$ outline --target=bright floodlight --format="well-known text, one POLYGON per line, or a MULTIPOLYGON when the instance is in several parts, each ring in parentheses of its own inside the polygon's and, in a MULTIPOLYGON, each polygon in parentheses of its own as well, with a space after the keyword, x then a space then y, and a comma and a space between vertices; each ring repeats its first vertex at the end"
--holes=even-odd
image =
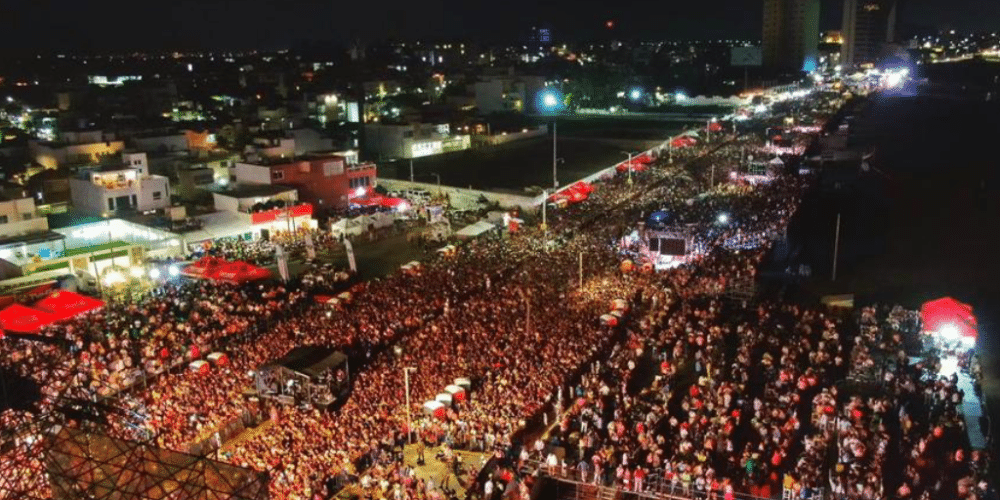
POLYGON ((13 97, 12 96, 8 96, 6 99, 8 103, 13 103, 14 101, 13 97))
POLYGON ((138 266, 134 266, 130 268, 130 275, 135 278, 140 278, 142 277, 144 273, 142 268, 138 266))
POLYGON ((359 187, 355 190, 354 195, 356 197, 360 197, 364 196, 366 192, 364 187, 362 186, 363 187, 359 187))
POLYGON ((675 93, 675 100, 678 101, 683 101, 687 99, 687 95, 682 91, 679 91, 675 93))
POLYGON ((889 87, 898 87, 902 83, 903 79, 903 74, 899 73, 890 73, 886 78, 886 85, 889 87))
POLYGON ((640 100, 643 94, 642 90, 638 88, 635 88, 630 91, 630 96, 631 100, 636 101, 640 100))
POLYGON ((161 274, 160 270, 158 268, 154 268, 149 271, 149 276, 152 280, 156 280, 160 278, 161 274))
POLYGON ((721 213, 723 214, 719 214, 717 219, 720 224, 726 224, 729 220, 729 215, 725 213, 721 213))
POLYGON ((550 109, 554 109, 558 104, 558 100, 555 94, 548 91, 543 97, 542 102, 545 107, 550 109))
POLYGON ((957 326, 949 323, 941 326, 939 330, 939 335, 946 340, 951 341, 957 340, 960 336, 960 332, 957 326))
POLYGON ((172 265, 168 267, 168 272, 170 276, 175 277, 179 275, 180 274, 180 270, 178 266, 176 265, 172 265))

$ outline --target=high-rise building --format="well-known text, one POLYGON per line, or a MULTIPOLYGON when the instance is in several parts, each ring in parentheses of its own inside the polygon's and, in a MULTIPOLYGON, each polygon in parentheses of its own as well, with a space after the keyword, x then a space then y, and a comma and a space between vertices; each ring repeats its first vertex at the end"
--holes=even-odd
POLYGON ((841 57, 841 64, 846 67, 851 67, 874 64, 885 54, 887 45, 893 43, 896 37, 897 0, 844 0, 843 27, 842 26, 843 41, 841 57))
POLYGON ((817 49, 819 33, 820 0, 765 0, 764 4, 762 53, 764 65, 768 67, 809 71, 815 70, 817 63, 817 49))

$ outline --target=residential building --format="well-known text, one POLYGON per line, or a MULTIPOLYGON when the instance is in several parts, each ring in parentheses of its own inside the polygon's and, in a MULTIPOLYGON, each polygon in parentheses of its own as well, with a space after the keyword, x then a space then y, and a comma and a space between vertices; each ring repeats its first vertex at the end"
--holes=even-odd
POLYGON ((54 169, 64 165, 73 164, 88 164, 101 162, 104 158, 121 153, 125 148, 124 142, 120 140, 114 140, 113 134, 106 134, 100 130, 85 130, 83 131, 70 131, 61 133, 61 139, 57 141, 42 141, 34 140, 29 142, 29 152, 34 161, 45 168, 54 169))
POLYGON ((46 233, 49 229, 47 218, 37 212, 34 199, 24 193, 14 193, 0 192, 0 239, 5 239, 24 236, 36 233, 46 233))
POLYGON ((132 144, 135 149, 151 153, 160 153, 184 151, 188 150, 188 137, 183 133, 174 133, 170 134, 148 134, 138 135, 131 138, 132 144))
POLYGON ((896 0, 844 0, 842 35, 841 64, 849 68, 875 65, 885 53, 888 45, 896 41, 896 29, 898 5, 896 0))
POLYGON ((449 124, 436 124, 414 123, 404 124, 366 123, 365 128, 365 142, 366 150, 382 159, 414 158, 467 149, 471 146, 471 137, 466 134, 451 134, 449 124))
POLYGON ((545 86, 544 78, 539 76, 515 75, 512 68, 505 74, 484 76, 474 84, 474 89, 476 106, 480 114, 488 114, 498 112, 536 112, 536 97, 545 86))
POLYGON ((819 26, 820 4, 819 0, 764 0, 762 53, 764 66, 771 68, 810 71, 817 68, 817 48, 819 40, 819 26))
POLYGON ((168 179, 163 176, 149 174, 146 153, 123 153, 120 165, 105 165, 79 172, 76 177, 70 179, 71 200, 75 208, 84 213, 108 215, 164 209, 170 206, 170 188, 168 179))
POLYGON ((334 153, 316 153, 288 159, 274 158, 263 158, 255 162, 237 162, 235 170, 236 183, 247 184, 287 186, 297 189, 299 200, 322 207, 333 208, 344 208, 358 187, 375 186, 377 167, 372 163, 358 163, 356 152, 338 152, 334 153))
POLYGON ((280 201, 283 205, 292 206, 297 204, 298 196, 295 188, 287 186, 264 184, 237 184, 230 187, 212 191, 216 211, 247 214, 253 212, 255 205, 258 209, 261 205, 280 201))

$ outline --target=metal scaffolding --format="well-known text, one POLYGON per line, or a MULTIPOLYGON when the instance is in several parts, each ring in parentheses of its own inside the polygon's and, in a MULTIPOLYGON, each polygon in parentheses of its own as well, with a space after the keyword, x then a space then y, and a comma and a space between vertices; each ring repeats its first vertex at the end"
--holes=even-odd
POLYGON ((0 445, 0 499, 160 499, 218 499, 265 500, 269 498, 267 473, 239 467, 198 456, 158 448, 150 444, 114 438, 106 435, 73 427, 61 418, 41 417, 24 426, 15 433, 6 435, 0 445))

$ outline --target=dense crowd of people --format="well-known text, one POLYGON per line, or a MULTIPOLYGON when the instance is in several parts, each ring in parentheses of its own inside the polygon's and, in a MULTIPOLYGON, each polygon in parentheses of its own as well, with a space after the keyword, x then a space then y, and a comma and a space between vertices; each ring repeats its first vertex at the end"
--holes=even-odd
MULTIPOLYGON (((775 175, 770 182, 753 187, 722 182, 706 187, 705 166, 715 166, 720 180, 739 169, 746 151, 765 147, 760 139, 725 137, 705 146, 680 149, 628 182, 623 174, 602 180, 586 202, 552 214, 548 232, 529 227, 510 235, 490 234, 410 270, 352 286, 350 301, 321 305, 312 298, 339 290, 342 270, 315 265, 294 282, 233 285, 191 281, 168 284, 137 301, 111 305, 42 332, 60 344, 4 340, 0 363, 36 381, 45 393, 36 411, 48 411, 62 398, 110 397, 140 378, 148 384, 116 399, 135 419, 112 419, 107 431, 118 437, 149 440, 161 447, 184 451, 250 411, 270 414, 275 425, 219 451, 220 460, 269 473, 272 498, 326 499, 349 480, 368 498, 441 499, 455 491, 447 474, 443 481, 420 479, 400 451, 412 439, 459 463, 452 449, 480 450, 491 458, 483 484, 474 479, 481 464, 456 465, 454 477, 481 498, 528 498, 528 463, 538 459, 547 474, 634 491, 666 491, 721 499, 739 493, 769 498, 785 488, 806 499, 824 489, 842 498, 936 498, 953 491, 961 498, 983 498, 987 455, 955 448, 963 426, 955 380, 935 378, 936 357, 914 365, 901 353, 900 310, 885 316, 866 308, 856 322, 817 308, 766 300, 751 304, 724 298, 733 282, 754 278, 773 238, 788 226, 807 184, 796 176, 775 175), (244 395, 259 367, 301 345, 329 346, 347 353, 352 363, 351 392, 336 410, 268 404, 244 395), (666 211, 693 232, 694 252, 679 265, 659 274, 624 268, 622 238, 653 210, 666 211), (424 404, 462 377, 473 382, 467 396, 454 400, 442 415, 425 413, 424 404), (228 362, 215 364, 208 373, 168 369, 175 359, 201 359, 208 350, 224 350, 228 362), (877 367, 882 391, 870 392, 841 382, 858 369, 877 367), (622 323, 599 321, 614 300, 622 323), (543 438, 534 430, 555 414, 554 428, 543 438), (905 461, 896 481, 891 456, 905 461)), ((232 242, 204 250, 218 256, 260 262, 274 253, 274 243, 232 242)), ((4 429, 32 421, 28 411, 0 413, 4 429)), ((317 247, 335 244, 326 232, 310 235, 317 247)), ((44 478, 24 476, 26 481, 45 489, 44 478)), ((301 238, 286 243, 292 251, 303 251, 301 238)))

